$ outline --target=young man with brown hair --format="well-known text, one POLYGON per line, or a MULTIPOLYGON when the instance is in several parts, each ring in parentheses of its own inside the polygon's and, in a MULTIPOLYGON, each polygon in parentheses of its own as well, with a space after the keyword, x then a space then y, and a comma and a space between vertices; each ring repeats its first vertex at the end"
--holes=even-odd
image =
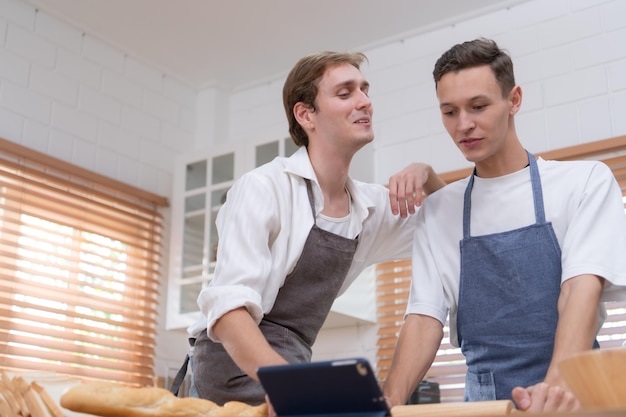
POLYGON ((447 186, 427 198, 417 216, 418 225, 413 248, 413 280, 404 322, 385 389, 391 405, 403 404, 431 366, 443 336, 443 325, 449 317, 451 344, 461 347, 468 366, 464 397, 467 401, 514 399, 520 409, 532 411, 564 411, 578 408, 578 403, 559 376, 557 365, 560 359, 597 345, 595 338, 603 319, 603 301, 626 298, 626 220, 620 188, 608 167, 597 161, 560 162, 537 159, 524 148, 516 133, 515 116, 522 105, 522 89, 515 83, 512 60, 493 40, 478 39, 453 46, 439 58, 433 73, 444 127, 466 159, 475 165, 471 176, 447 186))
POLYGON ((215 277, 212 283, 200 293, 198 300, 203 316, 189 331, 196 339, 193 355, 194 384, 199 396, 221 404, 232 399, 255 405, 264 402, 265 394, 255 373, 260 366, 310 361, 314 342, 335 298, 347 288, 367 266, 378 262, 408 257, 415 228, 413 219, 407 217, 407 212, 414 212, 422 197, 422 187, 428 194, 444 185, 428 165, 413 164, 390 182, 391 192, 381 185, 361 183, 349 177, 350 162, 356 152, 375 138, 372 123, 373 109, 369 94, 369 84, 359 69, 366 56, 359 53, 322 52, 304 57, 293 68, 284 84, 283 99, 291 136, 300 149, 289 158, 280 157, 243 175, 232 187, 216 221, 219 239, 215 277), (394 215, 389 207, 390 202, 401 215, 394 215))

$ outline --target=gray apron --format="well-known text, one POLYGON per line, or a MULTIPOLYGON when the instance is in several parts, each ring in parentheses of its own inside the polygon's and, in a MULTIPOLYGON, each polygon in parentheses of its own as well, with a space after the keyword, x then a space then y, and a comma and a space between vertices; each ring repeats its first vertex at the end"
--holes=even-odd
MULTIPOLYGON (((316 337, 326 318, 351 265, 359 239, 349 239, 321 229, 314 223, 308 236, 300 257, 294 269, 286 278, 284 284, 279 291, 272 310, 264 316, 259 327, 270 345, 284 358, 290 363, 310 362, 311 356, 311 349, 316 337)), ((256 382, 241 370, 230 357, 221 344, 212 342, 204 330, 195 342, 193 367, 194 383, 200 398, 208 399, 221 405, 227 401, 235 400, 254 405, 264 403, 265 393, 260 383, 256 382)), ((307 191, 315 223, 315 212, 313 194, 310 181, 306 179, 307 191)))
POLYGON ((511 391, 516 386, 529 386, 543 381, 552 356, 558 316, 557 307, 561 281, 561 251, 551 223, 546 223, 540 177, 534 156, 528 153, 536 223, 519 229, 480 236, 470 236, 471 194, 475 173, 471 176, 465 192, 463 219, 463 238, 460 243, 461 267, 457 320, 458 339, 468 367, 466 378, 465 401, 511 399, 511 391))

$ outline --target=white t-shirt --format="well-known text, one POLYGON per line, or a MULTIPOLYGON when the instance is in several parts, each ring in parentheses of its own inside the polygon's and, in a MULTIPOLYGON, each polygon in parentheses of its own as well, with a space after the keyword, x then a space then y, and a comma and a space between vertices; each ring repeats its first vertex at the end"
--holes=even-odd
MULTIPOLYGON (((621 191, 610 169, 602 163, 593 161, 563 162, 542 160, 537 160, 541 180, 547 221, 551 222, 562 252, 562 281, 583 274, 595 274, 606 279, 603 301, 626 300, 626 222, 621 191)), ((451 343, 457 347, 456 317, 460 276, 460 254, 459 243, 462 238, 463 198, 469 177, 449 185, 429 196, 424 202, 417 216, 418 225, 413 246, 413 280, 406 313, 428 315, 444 323, 449 313, 451 343)), ((535 223, 535 218, 529 168, 497 178, 475 178, 472 193, 470 235, 476 236, 513 230, 535 223)))
MULTIPOLYGON (((216 222, 219 238, 215 275, 211 285, 202 290, 198 298, 198 304, 203 316, 187 330, 194 337, 206 327, 209 331, 209 337, 217 341, 212 329, 215 321, 228 311, 245 306, 257 323, 271 310, 279 290, 299 259, 313 222, 305 179, 312 180, 316 217, 323 208, 323 197, 305 147, 303 147, 289 158, 279 157, 268 163, 243 175, 229 191, 226 202, 219 213, 216 222)), ((359 237, 359 243, 350 269, 339 293, 343 293, 367 266, 381 262, 410 257, 412 240, 415 232, 415 215, 404 219, 391 213, 388 190, 382 185, 364 183, 349 179, 346 187, 352 199, 349 234, 359 237)))

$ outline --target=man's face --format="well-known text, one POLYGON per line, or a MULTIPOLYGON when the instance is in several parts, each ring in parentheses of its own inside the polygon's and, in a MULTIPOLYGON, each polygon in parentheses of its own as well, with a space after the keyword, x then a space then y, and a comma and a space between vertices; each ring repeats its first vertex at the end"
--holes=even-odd
POLYGON ((316 104, 317 111, 311 115, 315 133, 322 141, 330 141, 336 146, 348 145, 353 148, 355 142, 360 147, 372 141, 374 137, 372 122, 373 109, 371 101, 368 96, 369 84, 365 79, 359 69, 349 64, 342 64, 328 68, 319 83, 316 104))
POLYGON ((498 154, 506 144, 507 135, 512 132, 512 123, 510 118, 515 112, 510 96, 506 98, 502 97, 501 89, 492 71, 489 66, 485 65, 445 74, 440 80, 437 86, 437 91, 443 123, 445 128, 467 160, 476 163, 498 154))

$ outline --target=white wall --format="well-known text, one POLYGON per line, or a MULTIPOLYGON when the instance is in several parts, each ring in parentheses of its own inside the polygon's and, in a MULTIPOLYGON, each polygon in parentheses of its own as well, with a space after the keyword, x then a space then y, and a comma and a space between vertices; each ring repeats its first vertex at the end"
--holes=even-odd
MULTIPOLYGON (((214 90, 197 92, 125 54, 17 0, 0 0, 0 136, 138 187, 171 198, 173 159, 179 153, 225 142, 252 142, 286 137, 287 131, 281 100, 283 78, 232 94, 214 90)), ((530 151, 538 152, 626 134, 626 5, 622 0, 531 0, 516 6, 417 35, 365 51, 371 62, 364 70, 372 85, 371 93, 375 106, 376 141, 356 160, 353 172, 357 178, 385 183, 390 175, 411 161, 426 161, 442 172, 467 166, 441 126, 430 72, 437 57, 452 44, 481 36, 492 37, 511 52, 516 66, 517 80, 524 90, 524 103, 516 124, 521 138, 530 151)), ((314 352, 317 358, 375 354, 375 326, 323 330, 314 352)), ((157 343, 157 374, 178 364, 186 350, 184 332, 164 332, 163 301, 157 343)), ((167 271, 167 252, 163 271, 167 271)))

